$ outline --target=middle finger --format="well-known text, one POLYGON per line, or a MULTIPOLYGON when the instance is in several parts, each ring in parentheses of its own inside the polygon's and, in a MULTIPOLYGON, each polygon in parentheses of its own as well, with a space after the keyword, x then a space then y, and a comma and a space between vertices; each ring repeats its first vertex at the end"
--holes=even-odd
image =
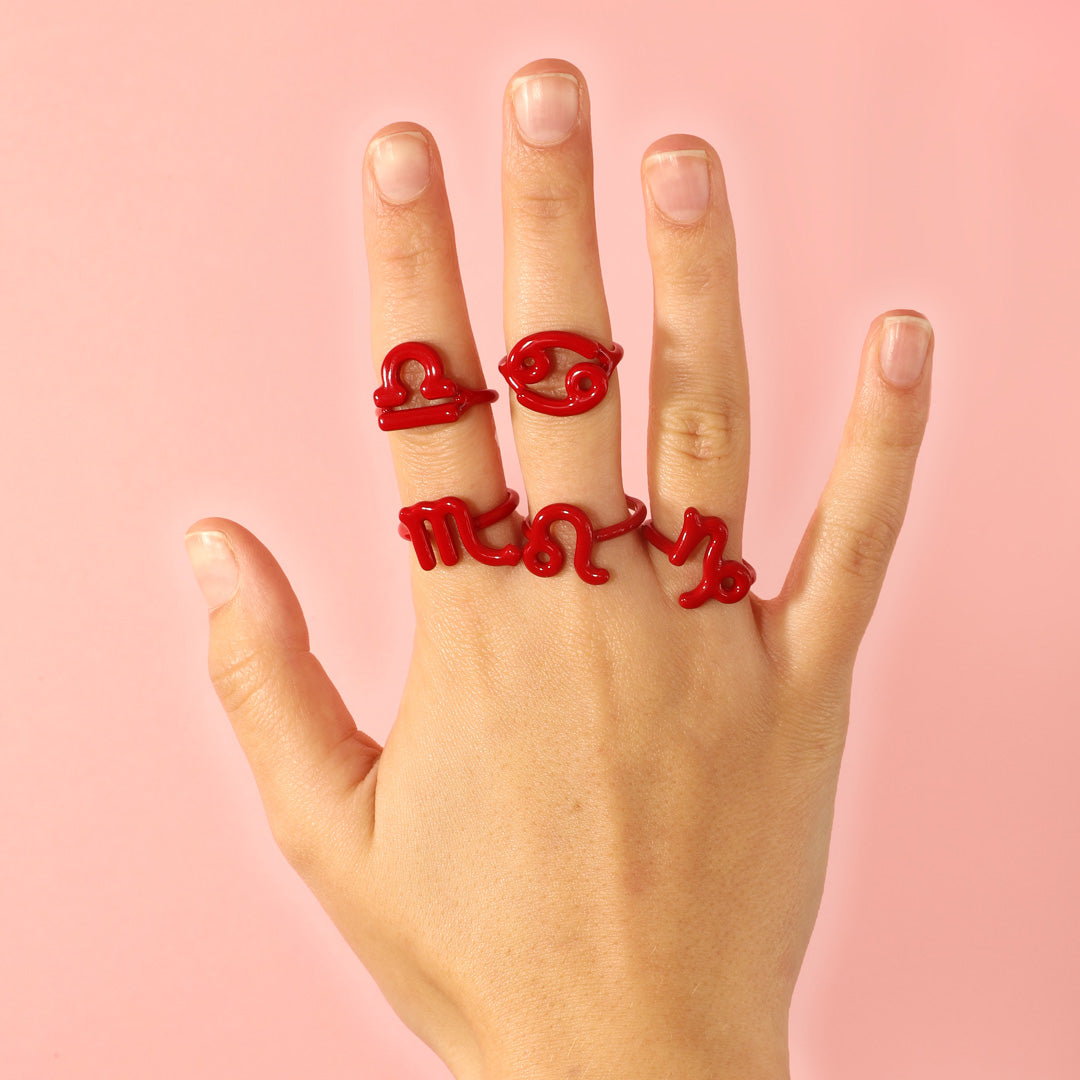
MULTIPOLYGON (((504 235, 504 326, 507 349, 526 336, 549 330, 567 330, 610 347, 612 340, 598 254, 593 197, 593 171, 587 86, 578 68, 564 61, 544 58, 523 67, 510 81, 504 96, 503 199, 504 235)), ((612 374, 605 397, 585 413, 557 417, 527 409, 510 393, 512 422, 531 514, 553 502, 569 502, 582 508, 598 528, 621 520, 627 513, 621 477, 617 373, 612 374)), ((563 397, 562 380, 569 366, 582 358, 561 350, 553 355, 557 377, 540 382, 545 396, 563 397)))

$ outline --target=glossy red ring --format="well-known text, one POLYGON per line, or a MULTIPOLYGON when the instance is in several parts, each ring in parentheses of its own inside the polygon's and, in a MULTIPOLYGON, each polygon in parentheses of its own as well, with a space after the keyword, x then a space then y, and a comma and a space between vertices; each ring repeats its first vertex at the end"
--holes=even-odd
POLYGON ((435 553, 425 523, 429 526, 443 565, 453 565, 459 560, 458 552, 449 528, 450 521, 454 522, 463 547, 475 559, 488 565, 514 565, 521 560, 522 550, 517 544, 510 544, 500 549, 491 548, 481 542, 477 535, 478 531, 508 517, 518 505, 519 494, 508 488, 504 500, 494 508, 479 515, 472 516, 464 500, 453 496, 426 502, 422 501, 400 510, 398 532, 403 538, 412 542, 420 565, 424 570, 432 570, 436 564, 435 553))
POLYGON ((567 520, 575 527, 574 568, 580 578, 590 584, 603 584, 610 579, 610 571, 591 563, 592 548, 597 543, 624 535, 641 526, 645 519, 645 507, 643 501, 626 495, 629 516, 614 524, 600 529, 594 529, 589 518, 579 507, 566 503, 554 503, 541 508, 533 518, 526 518, 522 526, 526 541, 522 554, 522 559, 527 569, 537 576, 548 577, 556 575, 565 563, 565 555, 561 547, 551 536, 551 528, 556 521, 567 520))
POLYGON ((747 595, 756 578, 756 572, 746 560, 724 559, 724 550, 728 537, 727 525, 718 517, 701 515, 695 507, 685 509, 682 531, 674 540, 670 540, 658 531, 650 520, 643 524, 642 531, 647 541, 666 554, 673 565, 681 566, 702 540, 709 537, 703 556, 702 579, 694 588, 680 595, 679 604, 686 609, 696 608, 712 597, 722 603, 735 603, 747 595), (725 587, 724 581, 731 581, 731 585, 725 587))
POLYGON ((419 342, 405 342, 394 347, 386 354, 381 369, 381 385, 374 392, 374 402, 378 410, 378 425, 384 432, 454 422, 472 405, 493 402, 499 397, 497 391, 488 389, 472 390, 460 386, 445 375, 441 358, 432 346, 419 342), (420 363, 425 373, 420 388, 421 397, 436 403, 400 409, 409 397, 409 390, 402 378, 402 367, 411 360, 420 363))
POLYGON ((610 348, 596 341, 572 332, 552 330, 527 336, 516 343, 499 364, 499 370, 515 393, 517 401, 526 408, 550 415, 562 416, 580 414, 594 407, 605 397, 611 376, 623 353, 623 347, 614 343, 610 348), (537 393, 529 387, 546 377, 551 369, 552 361, 547 349, 564 348, 581 355, 582 361, 573 365, 565 376, 566 398, 552 398, 537 393))

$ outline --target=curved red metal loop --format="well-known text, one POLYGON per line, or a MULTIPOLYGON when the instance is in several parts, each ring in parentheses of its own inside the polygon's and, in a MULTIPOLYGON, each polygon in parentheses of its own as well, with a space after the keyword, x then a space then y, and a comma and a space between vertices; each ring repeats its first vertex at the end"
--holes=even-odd
POLYGON ((419 342, 405 342, 393 347, 384 359, 381 370, 381 386, 374 391, 374 402, 378 410, 378 422, 381 429, 387 431, 455 422, 471 405, 494 402, 498 397, 497 391, 486 389, 476 391, 461 387, 445 375, 442 361, 432 346, 419 342), (420 388, 421 396, 430 401, 446 398, 450 400, 428 405, 400 408, 409 397, 409 390, 402 378, 402 367, 411 360, 420 363, 425 373, 420 388))
POLYGON ((549 577, 558 573, 565 563, 565 552, 551 534, 552 525, 559 520, 569 521, 574 527, 576 535, 573 556, 575 572, 589 584, 603 584, 609 580, 611 572, 591 562, 592 548, 596 543, 616 538, 638 528, 645 520, 645 506, 641 500, 627 495, 628 517, 612 525, 596 530, 588 517, 580 508, 568 503, 554 503, 541 508, 533 518, 525 518, 523 530, 526 540, 522 555, 524 566, 537 576, 549 577))
POLYGON ((425 570, 432 570, 436 564, 432 541, 432 537, 443 565, 454 565, 460 558, 449 527, 451 520, 455 525, 463 547, 475 559, 488 565, 514 565, 521 560, 522 550, 518 545, 510 544, 498 550, 484 545, 477 535, 479 530, 502 520, 511 514, 519 503, 519 494, 507 488, 506 498, 494 508, 474 517, 463 500, 452 496, 433 501, 421 502, 402 508, 399 513, 399 535, 412 542, 420 566, 425 570), (426 526, 430 528, 430 538, 426 526))
POLYGON ((698 607, 710 598, 726 603, 735 603, 746 595, 756 579, 756 573, 749 562, 724 558, 724 550, 728 537, 728 528, 721 518, 701 515, 695 507, 685 509, 682 529, 676 540, 669 540, 657 531, 651 520, 644 523, 642 530, 648 542, 662 551, 673 565, 681 566, 702 540, 709 537, 703 556, 702 580, 694 588, 680 595, 679 602, 682 607, 689 609, 698 607))
POLYGON ((623 354, 623 346, 613 343, 610 348, 573 332, 552 330, 527 336, 515 344, 499 365, 499 370, 515 393, 518 402, 529 409, 550 415, 563 416, 583 413, 598 404, 606 395, 611 375, 623 354), (566 398, 545 397, 529 387, 543 379, 550 373, 552 362, 548 349, 565 348, 583 357, 582 361, 572 366, 565 376, 566 398))

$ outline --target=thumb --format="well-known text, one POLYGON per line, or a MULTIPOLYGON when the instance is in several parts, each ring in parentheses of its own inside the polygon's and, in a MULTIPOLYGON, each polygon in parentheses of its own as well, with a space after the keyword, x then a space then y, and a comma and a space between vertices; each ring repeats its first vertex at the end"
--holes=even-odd
POLYGON ((185 537, 188 556, 209 608, 209 675, 251 767, 275 842, 298 871, 314 867, 323 852, 338 850, 346 829, 353 842, 373 827, 375 767, 382 748, 359 729, 319 661, 310 653, 308 630, 300 605, 281 567, 266 548, 246 529, 225 518, 205 518, 190 526, 185 537))

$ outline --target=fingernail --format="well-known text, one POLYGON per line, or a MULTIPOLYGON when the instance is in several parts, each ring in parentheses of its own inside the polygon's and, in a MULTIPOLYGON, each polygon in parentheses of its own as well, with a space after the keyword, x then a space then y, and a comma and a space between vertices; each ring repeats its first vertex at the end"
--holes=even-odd
POLYGON ((393 204, 405 204, 418 197, 426 188, 430 180, 431 165, 428 141, 421 131, 403 131, 384 136, 374 141, 370 150, 375 181, 383 198, 393 204))
POLYGON ((908 388, 918 382, 928 353, 931 337, 931 326, 927 320, 918 315, 888 316, 884 321, 879 357, 882 374, 887 381, 900 388, 908 388))
POLYGON ((523 136, 529 143, 538 146, 551 146, 563 141, 571 132, 578 121, 579 107, 579 86, 576 77, 568 73, 548 73, 516 79, 512 92, 512 100, 517 122, 523 136))
POLYGON ((234 597, 238 587, 239 571, 235 556, 225 534, 220 531, 208 530, 186 534, 185 539, 188 556, 197 581, 211 612, 234 597))
POLYGON ((655 153, 648 158, 646 164, 646 180, 654 202, 661 213, 676 223, 687 224, 698 221, 705 213, 709 200, 709 171, 706 151, 700 148, 655 153))

